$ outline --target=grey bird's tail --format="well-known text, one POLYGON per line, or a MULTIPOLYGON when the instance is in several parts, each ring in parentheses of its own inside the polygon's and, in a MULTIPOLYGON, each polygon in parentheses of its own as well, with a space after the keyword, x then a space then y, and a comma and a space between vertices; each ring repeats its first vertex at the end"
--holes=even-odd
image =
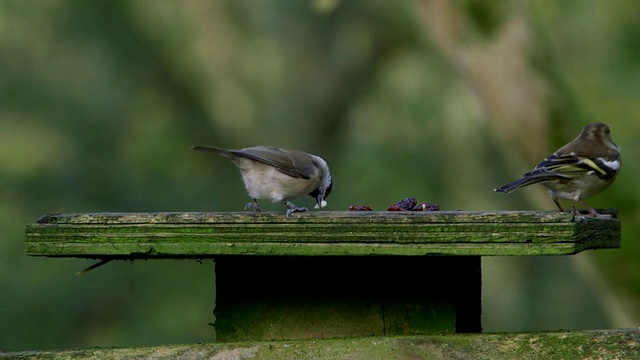
POLYGON ((216 154, 231 158, 232 154, 229 150, 221 148, 210 146, 192 146, 191 149, 194 150, 208 152, 216 153, 216 154))

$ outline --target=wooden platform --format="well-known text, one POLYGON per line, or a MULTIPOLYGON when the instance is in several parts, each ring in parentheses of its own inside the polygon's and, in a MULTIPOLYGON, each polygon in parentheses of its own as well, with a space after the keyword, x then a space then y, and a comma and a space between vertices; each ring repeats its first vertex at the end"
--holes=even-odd
POLYGON ((214 318, 202 319, 215 327, 214 340, 227 342, 241 341, 403 335, 434 333, 481 333, 481 256, 526 255, 570 255, 589 249, 618 248, 621 240, 620 223, 612 209, 609 218, 578 217, 562 212, 310 212, 286 217, 281 213, 109 213, 46 215, 26 228, 25 253, 34 256, 95 258, 104 260, 177 258, 200 259, 213 258, 215 266, 212 284, 215 288, 214 318))
POLYGON ((141 258, 204 258, 218 255, 335 256, 391 255, 412 256, 435 255, 458 256, 537 255, 568 255, 591 249, 620 247, 620 222, 615 216, 608 219, 574 216, 556 211, 547 212, 512 211, 508 212, 314 212, 295 214, 288 218, 279 213, 129 213, 52 214, 43 216, 37 223, 26 225, 25 254, 35 256, 101 258, 112 257, 141 258))

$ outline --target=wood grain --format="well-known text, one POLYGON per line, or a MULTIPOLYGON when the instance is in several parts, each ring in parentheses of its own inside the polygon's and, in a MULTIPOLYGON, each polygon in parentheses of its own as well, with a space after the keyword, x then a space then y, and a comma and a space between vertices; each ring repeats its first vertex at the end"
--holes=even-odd
POLYGON ((197 212, 52 214, 46 215, 26 227, 25 254, 35 256, 102 258, 204 258, 219 255, 267 255, 318 256, 341 255, 349 256, 388 255, 416 256, 429 255, 467 255, 471 256, 516 255, 562 255, 573 254, 589 249, 620 247, 621 227, 614 210, 610 210, 611 218, 578 217, 556 211, 543 212, 523 211, 460 212, 312 212, 296 214, 288 218, 281 213, 236 212, 232 213, 203 213, 197 212))

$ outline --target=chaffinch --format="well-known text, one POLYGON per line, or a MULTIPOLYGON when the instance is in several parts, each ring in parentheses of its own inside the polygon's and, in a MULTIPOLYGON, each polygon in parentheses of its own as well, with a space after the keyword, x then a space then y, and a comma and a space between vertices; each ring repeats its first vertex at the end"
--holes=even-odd
POLYGON ((589 198, 605 190, 612 184, 619 172, 621 167, 620 149, 612 140, 609 127, 603 123, 595 123, 585 126, 578 137, 562 147, 542 161, 531 171, 527 173, 520 179, 497 188, 493 191, 508 193, 518 188, 529 185, 539 183, 548 188, 552 199, 559 209, 564 211, 558 199, 571 200, 579 203, 593 216, 600 215, 581 200, 589 198))

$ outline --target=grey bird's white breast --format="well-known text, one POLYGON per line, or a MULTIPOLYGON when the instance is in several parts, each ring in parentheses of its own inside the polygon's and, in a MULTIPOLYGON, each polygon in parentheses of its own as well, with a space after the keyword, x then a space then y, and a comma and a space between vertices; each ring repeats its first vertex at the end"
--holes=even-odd
POLYGON ((236 158, 234 161, 240 170, 247 191, 252 198, 259 199, 269 199, 273 202, 278 202, 295 198, 306 195, 315 189, 320 185, 319 174, 315 173, 310 179, 295 178, 285 174, 277 170, 273 167, 260 162, 244 158, 236 158))

